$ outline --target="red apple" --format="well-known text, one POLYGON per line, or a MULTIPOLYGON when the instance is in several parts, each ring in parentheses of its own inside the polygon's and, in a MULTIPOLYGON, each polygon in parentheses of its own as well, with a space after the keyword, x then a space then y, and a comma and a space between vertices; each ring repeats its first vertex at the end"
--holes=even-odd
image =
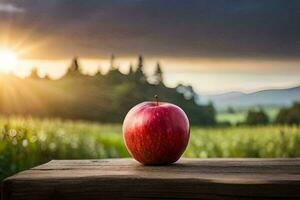
POLYGON ((175 162, 180 158, 187 146, 189 138, 189 122, 187 117, 183 110, 174 104, 158 102, 143 102, 132 108, 127 114, 123 123, 123 137, 128 151, 136 160, 145 165, 158 165, 169 164, 175 162))

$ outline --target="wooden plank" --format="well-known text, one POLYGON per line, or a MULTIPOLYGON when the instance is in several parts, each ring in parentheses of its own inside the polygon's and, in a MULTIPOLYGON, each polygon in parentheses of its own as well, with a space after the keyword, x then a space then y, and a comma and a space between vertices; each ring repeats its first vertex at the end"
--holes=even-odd
POLYGON ((10 177, 3 182, 3 188, 2 195, 3 200, 68 199, 171 199, 225 199, 300 199, 300 159, 294 159, 182 159, 175 164, 167 166, 143 166, 131 159, 80 160, 55 160, 27 171, 22 172, 10 177))

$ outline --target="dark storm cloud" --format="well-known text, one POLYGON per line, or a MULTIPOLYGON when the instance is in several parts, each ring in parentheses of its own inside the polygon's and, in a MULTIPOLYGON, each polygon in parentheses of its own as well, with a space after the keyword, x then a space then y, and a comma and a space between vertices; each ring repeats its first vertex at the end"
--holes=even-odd
POLYGON ((11 23, 20 30, 34 30, 34 34, 40 38, 46 37, 55 38, 49 47, 52 55, 70 55, 77 54, 87 56, 99 56, 113 52, 123 55, 130 55, 142 53, 154 56, 211 57, 256 57, 297 58, 300 54, 300 1, 296 0, 179 0, 70 0, 16 0, 7 2, 25 12, 14 15, 0 12, 0 16, 4 19, 10 18, 11 23))

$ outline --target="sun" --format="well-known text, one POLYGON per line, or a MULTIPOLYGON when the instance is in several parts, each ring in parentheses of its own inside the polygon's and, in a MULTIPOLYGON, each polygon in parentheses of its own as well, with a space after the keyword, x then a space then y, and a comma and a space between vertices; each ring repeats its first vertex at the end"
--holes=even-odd
POLYGON ((15 68, 18 63, 18 54, 14 51, 10 49, 0 49, 0 71, 5 72, 10 72, 15 68))

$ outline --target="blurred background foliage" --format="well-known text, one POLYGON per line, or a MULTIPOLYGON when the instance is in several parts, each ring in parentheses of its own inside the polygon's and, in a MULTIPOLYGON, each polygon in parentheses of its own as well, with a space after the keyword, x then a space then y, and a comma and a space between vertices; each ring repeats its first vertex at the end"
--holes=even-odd
POLYGON ((153 76, 146 76, 144 72, 144 61, 142 56, 138 57, 137 66, 131 66, 128 74, 122 74, 114 64, 114 56, 112 56, 110 70, 105 74, 98 72, 93 76, 82 74, 78 58, 74 58, 65 75, 57 80, 52 80, 48 77, 39 78, 38 71, 34 69, 29 77, 23 79, 12 75, 0 76, 0 180, 19 171, 41 164, 53 159, 91 159, 129 157, 122 139, 121 124, 128 110, 135 105, 144 101, 152 101, 155 94, 159 94, 159 100, 173 103, 181 107, 187 114, 192 125, 190 142, 184 156, 204 158, 211 157, 300 157, 300 103, 295 102, 292 106, 283 108, 263 107, 255 107, 242 110, 234 107, 229 107, 226 111, 218 112, 212 103, 199 104, 199 96, 191 86, 179 84, 176 88, 167 87, 164 83, 163 72, 158 62, 153 76))
MULTIPOLYGON (((26 118, 18 117, 0 117, 0 180, 19 171, 41 164, 53 159, 88 159, 111 158, 127 157, 129 156, 124 145, 122 134, 121 125, 115 124, 103 124, 91 122, 51 119, 26 118)), ((202 128, 194 126, 191 129, 191 136, 189 144, 184 156, 187 157, 208 158, 213 157, 300 157, 300 128, 297 126, 248 126, 221 128, 202 128)))
POLYGON ((29 77, 22 79, 15 76, 9 76, 1 78, 0 89, 0 113, 7 115, 27 115, 41 117, 56 117, 68 119, 85 120, 109 123, 121 123, 129 109, 138 103, 145 101, 153 101, 156 93, 159 97, 159 101, 173 103, 181 107, 187 114, 192 124, 207 126, 211 126, 216 124, 215 115, 215 110, 212 104, 204 105, 198 104, 196 100, 197 96, 191 86, 179 85, 174 88, 166 87, 163 81, 163 73, 158 62, 153 76, 147 76, 144 72, 144 63, 142 55, 138 57, 137 66, 131 66, 129 74, 122 74, 114 64, 114 55, 111 60, 111 66, 109 71, 104 75, 99 72, 92 76, 81 73, 81 69, 78 58, 74 58, 66 74, 58 80, 52 80, 47 77, 40 78, 36 69, 34 69, 29 77))

